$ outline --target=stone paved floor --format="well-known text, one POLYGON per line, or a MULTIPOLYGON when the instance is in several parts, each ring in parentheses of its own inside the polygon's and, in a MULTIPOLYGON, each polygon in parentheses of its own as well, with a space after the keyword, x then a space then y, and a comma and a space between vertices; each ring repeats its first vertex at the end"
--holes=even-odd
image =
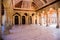
POLYGON ((14 26, 10 31, 11 34, 7 35, 4 36, 4 40, 60 40, 60 29, 56 29, 55 27, 51 26, 52 27, 48 27, 37 25, 21 25, 19 26, 14 26))

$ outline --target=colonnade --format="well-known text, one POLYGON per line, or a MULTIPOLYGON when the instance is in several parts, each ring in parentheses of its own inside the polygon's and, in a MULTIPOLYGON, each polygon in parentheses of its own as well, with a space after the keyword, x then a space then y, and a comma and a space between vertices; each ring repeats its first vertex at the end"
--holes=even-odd
POLYGON ((46 11, 38 12, 38 13, 40 15, 41 18, 40 19, 39 21, 42 21, 42 22, 40 22, 43 25, 43 24, 46 24, 46 26, 52 25, 51 24, 56 24, 56 27, 59 28, 59 23, 60 23, 60 16, 59 15, 60 15, 60 8, 58 8, 58 10, 55 9, 54 8, 50 8, 49 11, 44 10, 46 11), (44 19, 44 20, 43 20, 44 19), (44 22, 43 21, 44 21, 44 22))

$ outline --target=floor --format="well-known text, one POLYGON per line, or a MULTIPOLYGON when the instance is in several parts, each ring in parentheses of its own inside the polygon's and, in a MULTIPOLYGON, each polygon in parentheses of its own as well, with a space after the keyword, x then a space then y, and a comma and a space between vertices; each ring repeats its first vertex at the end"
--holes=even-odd
POLYGON ((10 34, 9 35, 5 35, 4 38, 4 40, 60 40, 60 29, 58 29, 53 25, 46 27, 47 26, 34 25, 20 25, 16 26, 12 26, 14 27, 10 30, 10 34))

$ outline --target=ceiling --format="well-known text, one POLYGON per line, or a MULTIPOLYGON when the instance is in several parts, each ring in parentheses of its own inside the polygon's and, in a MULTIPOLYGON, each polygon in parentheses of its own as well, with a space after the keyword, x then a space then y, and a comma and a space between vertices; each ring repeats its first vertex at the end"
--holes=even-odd
POLYGON ((41 8, 46 5, 54 1, 57 1, 55 0, 13 0, 13 4, 14 8, 18 9, 22 9, 20 8, 25 9, 30 9, 28 10, 32 9, 36 10, 41 8))

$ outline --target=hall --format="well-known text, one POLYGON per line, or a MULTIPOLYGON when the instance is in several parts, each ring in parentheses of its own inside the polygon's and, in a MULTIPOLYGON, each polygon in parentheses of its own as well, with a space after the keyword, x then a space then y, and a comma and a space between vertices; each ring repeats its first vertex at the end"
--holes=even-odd
POLYGON ((59 37, 60 33, 60 0, 0 0, 0 36, 1 34, 0 39, 3 40, 60 40, 60 35, 59 37))

